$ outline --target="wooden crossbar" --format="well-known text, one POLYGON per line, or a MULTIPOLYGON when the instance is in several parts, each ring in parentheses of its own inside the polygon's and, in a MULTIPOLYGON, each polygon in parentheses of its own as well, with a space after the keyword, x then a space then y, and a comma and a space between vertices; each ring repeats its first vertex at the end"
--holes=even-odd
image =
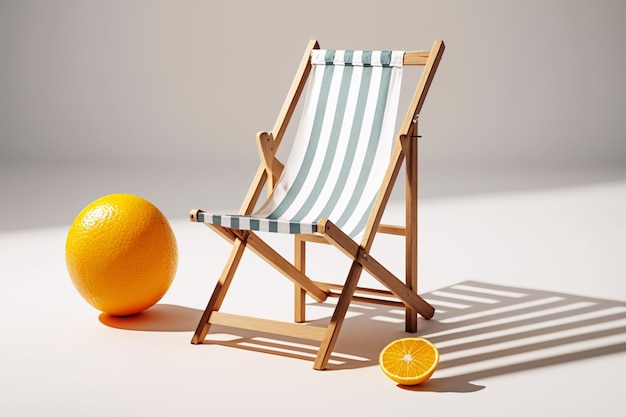
MULTIPOLYGON (((378 226, 377 233, 390 234, 390 235, 405 236, 406 232, 406 228, 403 226, 382 224, 378 226)), ((324 236, 320 234, 303 234, 298 236, 298 238, 304 241, 318 243, 329 244, 328 240, 324 236)))
POLYGON ((209 319, 209 323, 215 324, 247 330, 253 330, 277 335, 293 337, 321 342, 326 332, 326 328, 279 321, 221 312, 222 311, 213 311, 209 319))
POLYGON ((408 66, 421 66, 426 65, 430 56, 430 51, 406 51, 404 55, 403 61, 403 65, 408 66))
MULTIPOLYGON (((355 293, 352 297, 353 301, 359 302, 397 307, 404 307, 403 303, 391 298, 395 298, 392 292, 384 290, 362 287, 356 287, 355 293), (366 296, 361 296, 355 294, 364 294, 366 296), (382 296, 387 298, 378 298, 382 296)), ((328 297, 339 298, 343 291, 345 285, 324 282, 314 281, 317 285, 322 285, 331 290, 328 297)))

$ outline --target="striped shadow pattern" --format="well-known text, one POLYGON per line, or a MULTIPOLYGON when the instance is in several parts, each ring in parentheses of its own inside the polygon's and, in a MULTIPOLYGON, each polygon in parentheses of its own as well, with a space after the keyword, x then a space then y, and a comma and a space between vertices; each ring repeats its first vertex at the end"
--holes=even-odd
POLYGON ((354 239, 361 237, 390 160, 393 144, 402 74, 403 51, 314 50, 311 55, 312 67, 300 122, 293 145, 282 175, 273 193, 264 205, 250 216, 198 213, 198 221, 236 229, 296 234, 316 233, 319 220, 326 218, 330 220, 354 239))

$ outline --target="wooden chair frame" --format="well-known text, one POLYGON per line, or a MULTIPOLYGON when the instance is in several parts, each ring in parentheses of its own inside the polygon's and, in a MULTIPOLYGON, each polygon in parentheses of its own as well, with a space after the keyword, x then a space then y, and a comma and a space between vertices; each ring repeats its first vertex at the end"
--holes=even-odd
MULTIPOLYGON (((404 54, 403 65, 425 66, 397 137, 385 178, 375 201, 360 244, 356 242, 327 219, 322 219, 317 226, 318 233, 295 235, 295 263, 291 263, 273 249, 252 231, 232 229, 212 224, 206 225, 234 244, 233 248, 192 339, 193 344, 202 344, 212 324, 216 324, 317 341, 321 343, 313 368, 320 370, 326 367, 350 304, 352 300, 405 307, 405 331, 417 332, 417 313, 430 320, 435 310, 417 294, 417 207, 418 117, 445 48, 444 42, 437 40, 430 51, 411 51, 404 54), (250 249, 283 274, 295 284, 295 324, 231 314, 219 311, 246 247, 250 249), (306 242, 332 244, 353 261, 345 282, 341 285, 313 281, 305 275, 306 242), (403 283, 369 253, 377 232, 405 236, 405 283, 403 283), (406 167, 406 222, 405 227, 379 224, 403 162, 406 167), (328 297, 338 297, 338 302, 327 328, 297 324, 305 321, 305 297, 306 293, 320 303, 328 297), (387 290, 361 288, 356 285, 364 269, 381 283, 387 290), (389 300, 390 296, 399 301, 389 300)), ((239 213, 247 216, 253 212, 264 187, 271 193, 284 167, 275 155, 301 95, 311 69, 310 58, 312 49, 319 49, 318 41, 312 40, 307 47, 296 75, 273 129, 269 132, 258 132, 257 141, 261 163, 239 213)), ((196 222, 199 209, 190 212, 190 219, 196 222)))

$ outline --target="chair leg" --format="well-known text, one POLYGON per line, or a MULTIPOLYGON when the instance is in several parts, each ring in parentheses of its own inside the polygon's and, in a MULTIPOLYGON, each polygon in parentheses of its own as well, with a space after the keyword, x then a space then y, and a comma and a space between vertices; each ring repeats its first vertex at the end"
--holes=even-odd
POLYGON ((355 291, 362 271, 362 266, 356 261, 353 263, 333 314, 327 329, 326 334, 321 343, 313 368, 317 370, 325 369, 336 342, 351 301, 355 291))
POLYGON ((233 249, 217 284, 195 332, 192 338, 192 344, 201 344, 204 340, 210 328, 209 320, 213 311, 219 310, 230 285, 243 254, 246 246, 246 241, 238 239, 233 242, 233 249))
MULTIPOLYGON (((405 282, 407 287, 417 295, 418 277, 418 252, 417 248, 418 242, 417 236, 418 232, 418 153, 417 130, 417 121, 412 126, 411 137, 404 137, 402 141, 403 150, 405 154, 406 180, 406 203, 405 214, 406 218, 405 253, 405 282)), ((408 307, 405 310, 405 331, 411 333, 417 332, 418 323, 417 312, 408 307)))
MULTIPOLYGON (((298 323, 302 323, 306 321, 306 292, 300 285, 294 284, 294 321, 298 323)), ((301 239, 299 235, 295 235, 295 247, 294 262, 295 266, 302 274, 306 274, 306 240, 301 239)))

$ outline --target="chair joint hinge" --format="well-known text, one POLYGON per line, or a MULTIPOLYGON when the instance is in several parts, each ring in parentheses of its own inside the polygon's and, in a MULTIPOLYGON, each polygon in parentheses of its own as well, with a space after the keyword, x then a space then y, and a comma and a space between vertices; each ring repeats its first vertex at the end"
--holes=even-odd
POLYGON ((368 261, 368 257, 369 257, 367 252, 363 247, 359 247, 359 249, 357 253, 357 258, 359 259, 359 263, 365 262, 368 261))

